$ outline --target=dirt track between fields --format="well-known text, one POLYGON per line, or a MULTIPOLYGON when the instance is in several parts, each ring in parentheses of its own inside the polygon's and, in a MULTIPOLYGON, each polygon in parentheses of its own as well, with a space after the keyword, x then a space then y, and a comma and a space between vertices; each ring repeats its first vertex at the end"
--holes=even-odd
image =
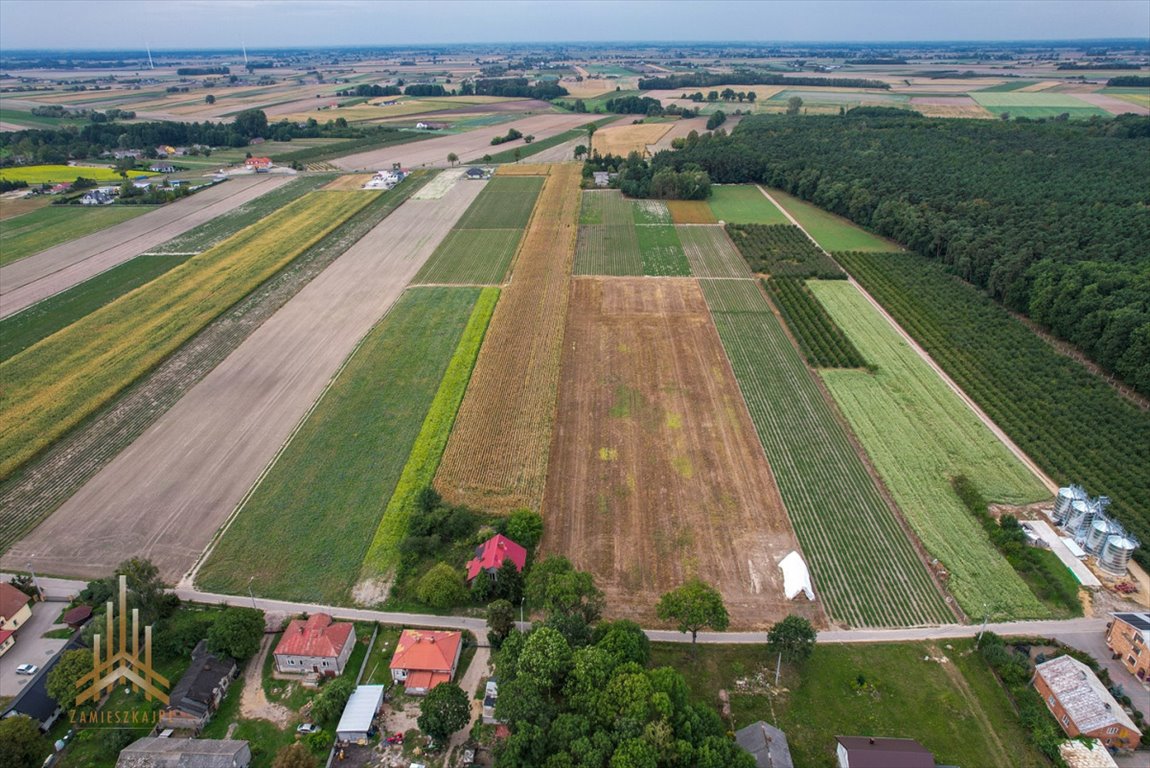
POLYGON ((460 134, 450 134, 415 143, 377 149, 332 160, 333 164, 345 170, 374 170, 391 167, 392 163, 399 162, 406 168, 448 166, 447 155, 452 152, 465 162, 490 154, 525 146, 522 139, 493 146, 490 139, 505 134, 513 127, 525 135, 532 135, 541 140, 591 122, 592 117, 585 114, 542 114, 502 124, 482 127, 460 134))
POLYGON ((18 566, 33 556, 41 572, 88 577, 105 575, 127 556, 150 557, 167 581, 178 581, 190 568, 311 407, 357 343, 387 311, 416 272, 484 185, 462 182, 437 201, 408 200, 307 285, 133 443, 6 555, 4 561, 18 566))
POLYGON ((264 175, 232 179, 159 209, 84 237, 58 245, 0 268, 0 317, 8 316, 133 258, 199 225, 212 220, 286 183, 293 177, 264 175))
POLYGON ((799 545, 698 285, 693 279, 611 278, 573 278, 568 309, 557 423, 554 433, 544 505, 544 550, 568 556, 577 567, 594 573, 612 614, 652 624, 658 596, 696 575, 720 590, 735 626, 746 629, 764 627, 796 611, 822 626, 826 622, 817 604, 785 599, 779 561, 799 545))

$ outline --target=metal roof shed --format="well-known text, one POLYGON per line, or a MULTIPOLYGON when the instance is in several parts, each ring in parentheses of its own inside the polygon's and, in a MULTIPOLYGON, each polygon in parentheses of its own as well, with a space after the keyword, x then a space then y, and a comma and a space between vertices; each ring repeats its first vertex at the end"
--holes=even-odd
POLYGON ((349 699, 336 729, 338 739, 346 741, 366 741, 374 719, 382 703, 385 687, 381 685, 362 685, 357 687, 349 699))

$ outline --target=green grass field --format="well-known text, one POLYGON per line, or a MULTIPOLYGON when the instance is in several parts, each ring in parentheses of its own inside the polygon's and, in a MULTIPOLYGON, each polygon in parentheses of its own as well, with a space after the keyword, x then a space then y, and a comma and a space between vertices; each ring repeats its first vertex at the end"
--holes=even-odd
POLYGON ((1095 115, 1107 117, 1112 116, 1108 111, 1090 104, 1069 94, 1041 92, 997 92, 977 91, 969 94, 980 106, 997 115, 1009 113, 1011 117, 1026 117, 1031 118, 1054 117, 1067 112, 1072 119, 1087 118, 1095 115))
POLYGON ((634 221, 630 204, 618 190, 587 190, 582 193, 579 225, 633 225, 634 221))
POLYGON ((836 735, 888 736, 916 739, 934 754, 937 765, 994 766, 1001 768, 1041 768, 1050 764, 1032 746, 1007 693, 979 656, 970 654, 974 641, 963 639, 940 643, 860 644, 821 644, 800 668, 784 665, 780 691, 773 694, 738 684, 735 680, 773 681, 776 658, 761 646, 700 646, 694 655, 679 645, 655 644, 651 666, 673 665, 687 679, 692 699, 713 708, 720 688, 729 691, 734 730, 762 719, 785 731, 795 765, 805 768, 834 768, 836 735))
POLYGON ((645 225, 635 227, 644 274, 650 276, 687 276, 691 274, 690 266, 681 244, 675 227, 669 223, 645 225))
POLYGON ((953 616, 852 445, 847 434, 755 282, 748 280, 699 280, 756 430, 768 457, 782 497, 812 573, 816 593, 832 619, 854 626, 901 626, 954 621, 953 616))
POLYGON ((999 93, 1015 91, 1027 86, 1034 84, 1039 81, 1031 80, 1015 80, 980 89, 977 91, 981 93, 999 93))
MULTIPOLYGON (((99 182, 122 182, 120 172, 111 168, 84 166, 52 165, 36 165, 34 166, 16 166, 0 169, 0 179, 10 181, 24 181, 30 184, 37 184, 71 182, 81 177, 99 182)), ((146 171, 128 171, 128 177, 133 178, 140 176, 150 176, 157 175, 146 171)))
POLYGON ((708 201, 713 213, 718 220, 728 223, 747 224, 753 223, 769 225, 790 223, 781 211, 767 199, 755 185, 717 185, 712 187, 712 195, 708 201))
POLYGON ((514 177, 498 176, 486 183, 486 187, 469 207, 454 229, 522 229, 526 227, 544 181, 543 177, 527 176, 514 177))
POLYGON ((212 591, 242 591, 254 575, 253 590, 264 596, 330 603, 347 602, 375 530, 379 524, 473 310, 481 290, 469 288, 410 289, 368 335, 248 500, 199 573, 197 585, 212 591))
POLYGON ((897 245, 879 236, 866 231, 851 222, 779 190, 771 189, 770 193, 786 211, 790 213, 820 246, 828 252, 843 251, 886 252, 899 249, 897 245))
POLYGON ((0 228, 0 265, 5 265, 51 247, 113 226, 155 209, 151 206, 49 206, 35 211, 5 220, 0 228))
POLYGON ((810 281, 807 286, 876 371, 824 370, 820 374, 903 513, 929 552, 940 560, 951 573, 948 587, 968 616, 982 616, 986 605, 992 618, 1002 620, 1045 617, 1049 613, 997 550, 950 486, 950 478, 964 474, 988 501, 1023 505, 1050 497, 1045 488, 1010 452, 909 345, 855 287, 843 281, 810 281))
POLYGON ((500 284, 505 280, 508 268, 514 256, 523 233, 523 229, 453 229, 444 239, 413 280, 412 284, 500 284))

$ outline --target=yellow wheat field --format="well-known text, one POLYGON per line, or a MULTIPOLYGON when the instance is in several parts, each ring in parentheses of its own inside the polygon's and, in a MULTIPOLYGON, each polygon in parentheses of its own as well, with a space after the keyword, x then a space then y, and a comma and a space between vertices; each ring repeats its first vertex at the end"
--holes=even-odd
POLYGON ((497 175, 504 176, 545 176, 549 175, 551 166, 548 164, 505 164, 498 167, 496 171, 497 175))
POLYGON ((674 123, 652 123, 648 124, 612 126, 597 130, 593 135, 592 144, 593 149, 603 155, 607 154, 625 156, 632 151, 645 152, 647 145, 657 143, 671 128, 674 123))

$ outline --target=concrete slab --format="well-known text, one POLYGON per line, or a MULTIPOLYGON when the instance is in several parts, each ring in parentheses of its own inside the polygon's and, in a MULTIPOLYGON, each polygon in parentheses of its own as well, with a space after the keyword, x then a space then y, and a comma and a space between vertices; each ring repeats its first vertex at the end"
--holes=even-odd
POLYGON ((1082 561, 1076 558, 1057 533, 1048 523, 1038 520, 1026 520, 1021 523, 1034 532, 1048 545, 1051 550, 1067 567, 1084 587, 1102 587, 1101 582, 1082 561))

